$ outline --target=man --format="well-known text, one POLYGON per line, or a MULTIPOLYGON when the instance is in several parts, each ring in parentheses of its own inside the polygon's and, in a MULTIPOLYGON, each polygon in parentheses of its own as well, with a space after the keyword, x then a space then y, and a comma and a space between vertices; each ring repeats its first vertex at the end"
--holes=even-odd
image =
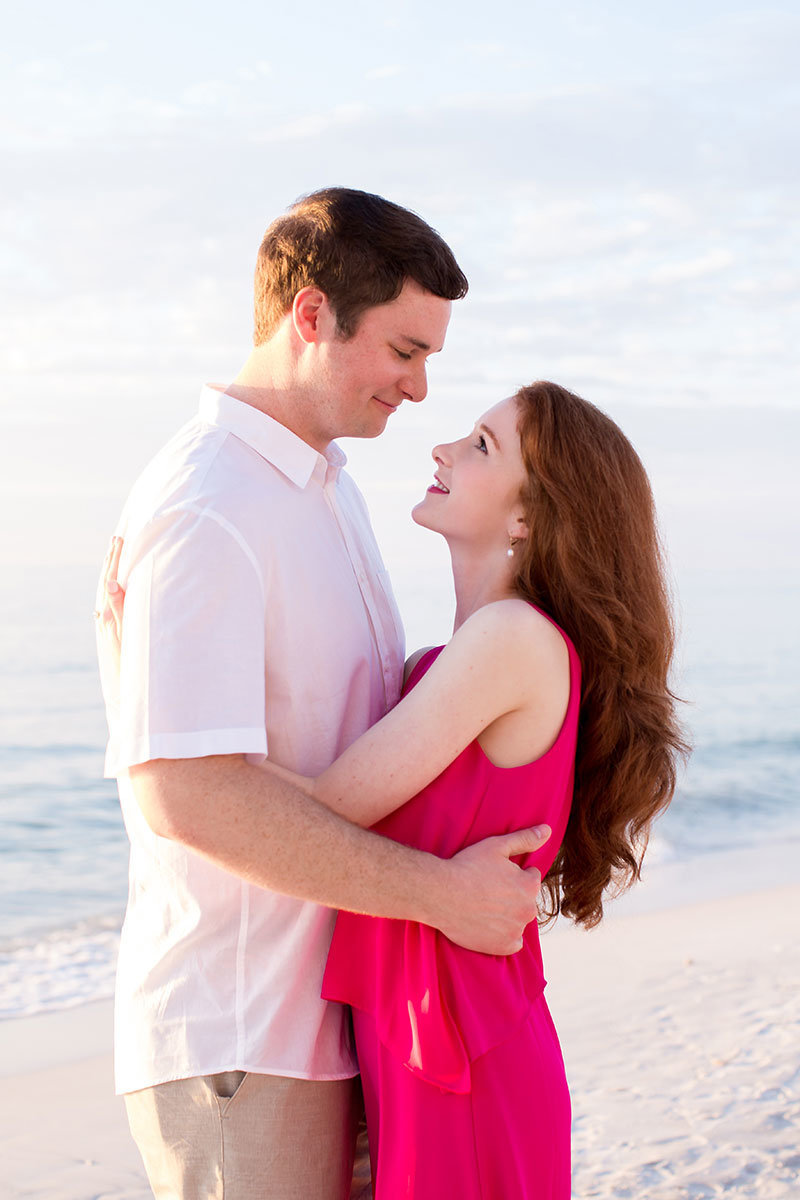
POLYGON ((402 630, 363 501, 346 474, 334 436, 377 437, 402 401, 424 399, 426 358, 442 349, 452 300, 465 294, 467 283, 446 243, 418 217, 378 197, 345 189, 325 189, 302 200, 270 227, 258 252, 254 349, 231 386, 204 388, 200 412, 156 457, 133 488, 118 531, 125 543, 118 576, 127 592, 119 680, 104 672, 111 727, 107 771, 116 775, 131 846, 131 889, 120 954, 116 1016, 117 1081, 156 1196, 339 1200, 349 1194, 357 1068, 345 1011, 320 999, 320 984, 336 908, 426 922, 471 949, 507 954, 520 946, 523 926, 535 916, 538 873, 522 871, 508 859, 542 844, 535 830, 488 841, 446 862, 388 841, 343 821, 257 766, 266 757, 306 775, 316 775, 398 700, 403 670, 402 630))

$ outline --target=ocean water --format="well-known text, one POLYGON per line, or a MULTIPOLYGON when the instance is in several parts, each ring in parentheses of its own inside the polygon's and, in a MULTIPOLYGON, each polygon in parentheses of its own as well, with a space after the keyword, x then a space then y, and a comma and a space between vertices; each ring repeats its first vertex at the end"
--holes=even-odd
MULTIPOLYGON (((111 994, 118 934, 126 896, 127 845, 113 782, 102 778, 105 723, 95 666, 92 612, 95 567, 34 568, 5 571, 0 590, 0 794, 0 1019, 65 1007, 111 994)), ((653 870, 666 863, 696 863, 699 871, 718 852, 750 847, 764 856, 772 845, 800 844, 800 639, 796 615, 800 608, 800 572, 762 571, 743 578, 741 573, 695 570, 678 579, 682 633, 675 687, 685 699, 684 715, 695 749, 672 807, 657 827, 648 858, 653 870)), ((399 600, 413 631, 441 624, 441 613, 429 614, 431 595, 410 567, 399 569, 396 580, 399 600)))

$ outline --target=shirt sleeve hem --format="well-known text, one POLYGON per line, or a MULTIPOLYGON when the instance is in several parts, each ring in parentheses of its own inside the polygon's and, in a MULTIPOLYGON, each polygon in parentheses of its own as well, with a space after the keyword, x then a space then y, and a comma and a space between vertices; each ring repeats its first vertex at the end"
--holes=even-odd
POLYGON ((262 727, 234 729, 194 731, 183 733, 155 734, 117 741, 113 738, 107 748, 104 770, 105 777, 113 777, 130 767, 156 759, 187 759, 230 754, 245 754, 251 762, 258 762, 266 758, 268 752, 266 732, 262 727))

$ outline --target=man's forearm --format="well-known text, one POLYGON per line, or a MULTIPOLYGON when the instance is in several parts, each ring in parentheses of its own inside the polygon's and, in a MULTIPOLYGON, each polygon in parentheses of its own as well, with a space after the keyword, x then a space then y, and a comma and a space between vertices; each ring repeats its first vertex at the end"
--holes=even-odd
POLYGON ((176 840, 223 868, 259 886, 333 907, 383 917, 415 920, 436 927, 462 947, 491 954, 510 954, 520 949, 525 926, 536 918, 540 874, 534 869, 522 870, 509 859, 539 851, 551 832, 547 828, 527 829, 485 840, 446 861, 379 836, 346 821, 274 774, 249 765, 242 757, 224 757, 187 760, 158 760, 130 769, 136 799, 155 834, 176 840))
POLYGON ((176 840, 225 869, 257 885, 325 905, 378 916, 410 919, 437 925, 450 887, 448 864, 430 854, 414 850, 350 824, 284 780, 233 756, 188 760, 159 760, 131 769, 133 787, 146 819, 156 833, 176 840))

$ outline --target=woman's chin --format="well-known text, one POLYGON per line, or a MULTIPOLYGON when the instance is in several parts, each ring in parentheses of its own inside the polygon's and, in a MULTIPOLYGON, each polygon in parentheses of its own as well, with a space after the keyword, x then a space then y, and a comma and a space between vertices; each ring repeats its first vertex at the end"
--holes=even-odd
POLYGON ((435 525, 431 523, 430 506, 426 503, 427 497, 425 497, 412 508, 411 513, 412 520, 421 527, 431 529, 435 531, 435 525))

